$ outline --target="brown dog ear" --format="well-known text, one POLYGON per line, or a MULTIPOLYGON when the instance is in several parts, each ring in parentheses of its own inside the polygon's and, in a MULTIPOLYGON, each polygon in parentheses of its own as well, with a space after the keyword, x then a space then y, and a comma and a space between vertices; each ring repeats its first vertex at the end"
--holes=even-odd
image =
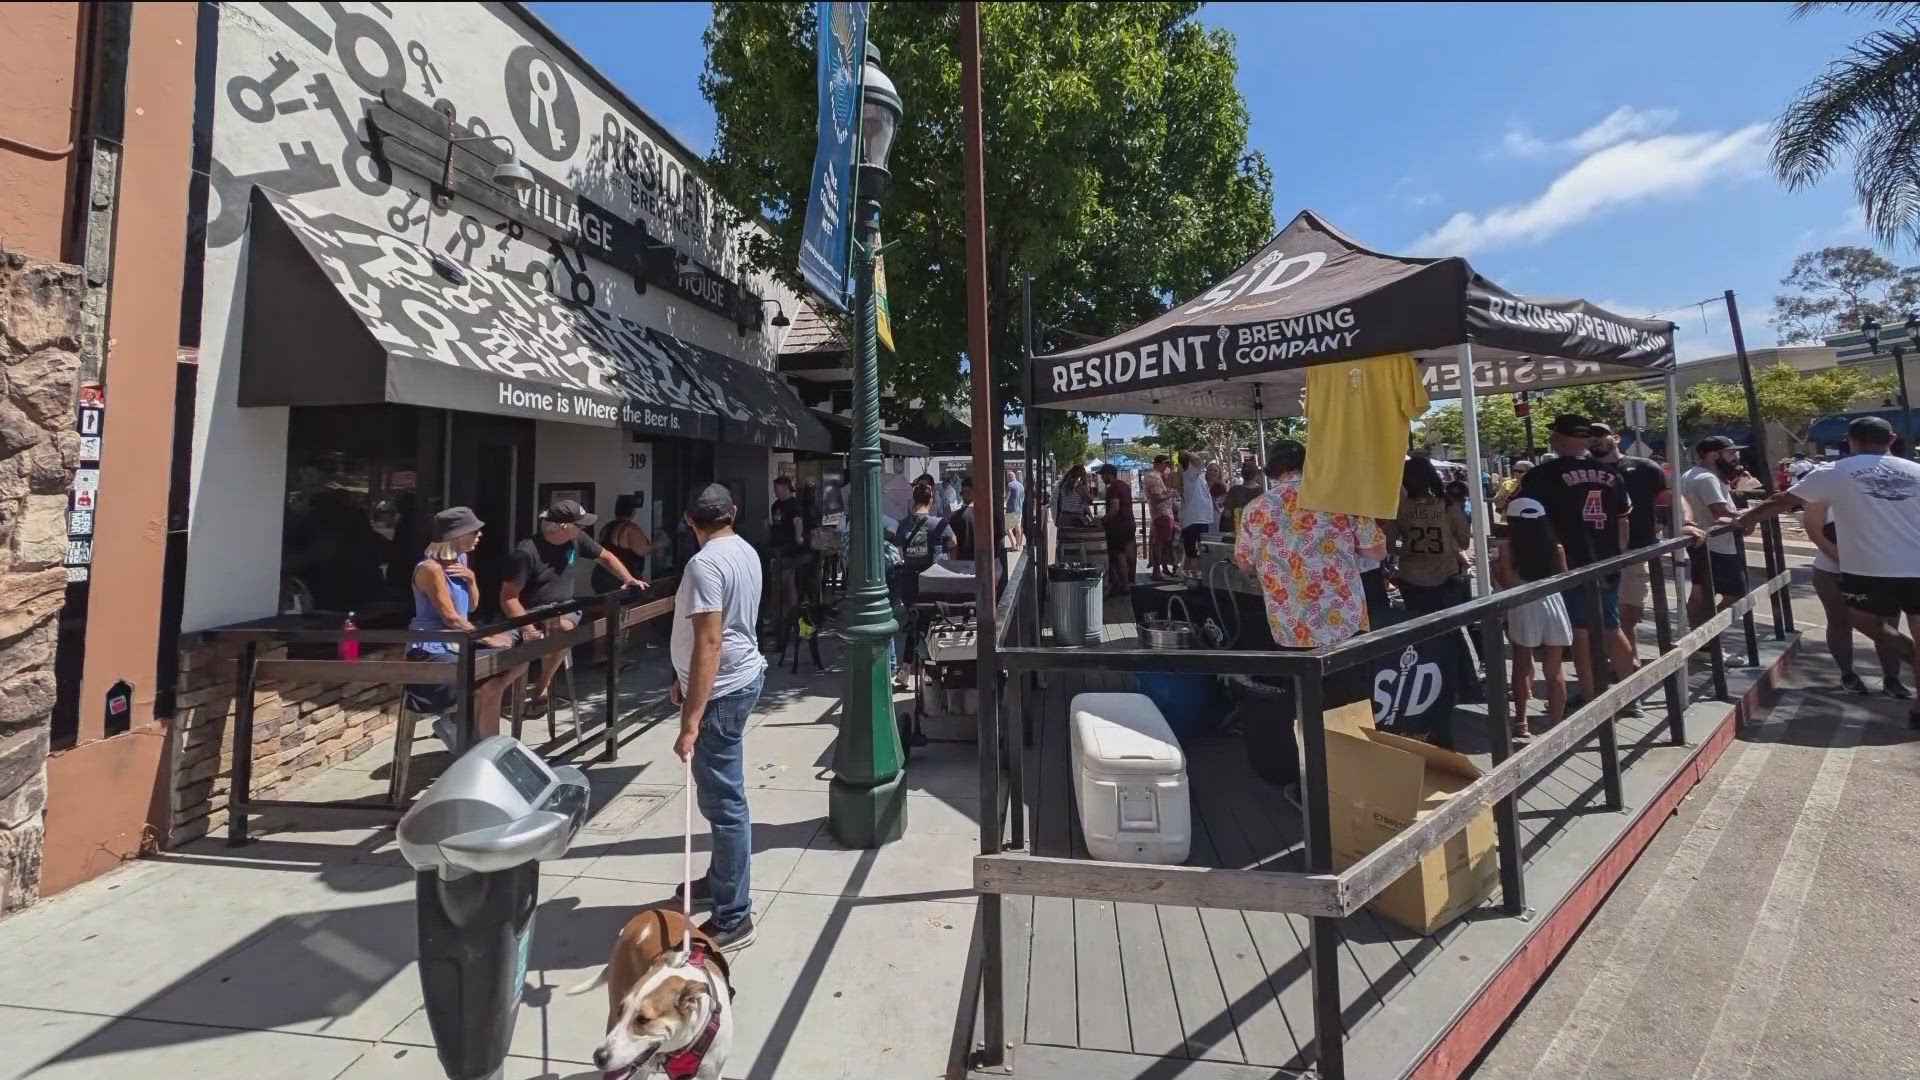
POLYGON ((697 1015, 697 1008, 702 997, 712 997, 710 988, 704 981, 696 982, 689 981, 680 991, 676 998, 676 1007, 683 1016, 690 1019, 697 1015))

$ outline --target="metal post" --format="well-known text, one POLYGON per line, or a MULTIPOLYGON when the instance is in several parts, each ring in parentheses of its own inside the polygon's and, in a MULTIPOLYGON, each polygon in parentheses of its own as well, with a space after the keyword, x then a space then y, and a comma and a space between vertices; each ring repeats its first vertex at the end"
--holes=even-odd
MULTIPOLYGON (((1902 431, 1908 458, 1915 457, 1913 418, 1902 346, 1896 344, 1892 349, 1897 376, 1902 416, 1902 431)), ((1913 325, 1910 318, 1908 325, 1913 325)))
MULTIPOLYGON (((1588 614, 1588 644, 1593 672, 1593 701, 1604 694, 1610 682, 1605 622, 1600 581, 1595 577, 1582 586, 1588 614)), ((1620 759, 1615 716, 1610 714, 1603 719, 1597 730, 1605 805, 1608 810, 1619 811, 1625 807, 1621 782, 1620 759)))
MULTIPOLYGON (((1760 662, 1758 635, 1753 611, 1751 607, 1741 616, 1749 667, 1758 667, 1760 662)), ((1736 553, 1742 567, 1750 573, 1750 563, 1747 552, 1747 539, 1743 533, 1736 533, 1736 553)))
POLYGON ((875 265, 878 258, 881 200, 889 176, 884 169, 864 164, 859 167, 855 246, 858 295, 854 376, 854 430, 849 456, 849 549, 846 562, 846 624, 843 634, 848 685, 832 762, 834 774, 829 787, 829 832, 841 845, 853 848, 876 848, 903 835, 907 806, 901 787, 904 756, 894 712, 890 673, 887 668, 888 644, 899 630, 884 573, 880 501, 881 466, 875 265))
MULTIPOLYGON (((1726 678, 1725 660, 1720 636, 1717 632, 1708 642, 1709 665, 1715 700, 1731 701, 1726 678)), ((1699 587, 1706 597, 1709 608, 1717 601, 1711 554, 1701 561, 1702 577, 1699 587)), ((1707 619, 1714 618, 1711 609, 1707 619)))
POLYGON ((1486 498, 1479 480, 1483 470, 1477 413, 1477 395, 1473 370, 1471 339, 1458 346, 1465 439, 1473 518, 1473 546, 1475 566, 1476 596, 1488 596, 1491 592, 1488 540, 1490 533, 1490 520, 1486 498))
MULTIPOLYGON (((1767 446, 1767 434, 1758 399, 1734 292, 1726 289, 1724 297, 1746 401, 1751 434, 1749 447, 1765 494, 1769 496, 1775 493, 1767 446)), ((1787 617, 1776 592, 1770 599, 1773 608, 1776 626, 1783 625, 1787 617)), ((1752 617, 1749 613, 1747 620, 1752 664, 1758 665, 1757 642, 1752 641, 1752 617)), ((1764 562, 1769 568, 1769 578, 1774 574, 1772 549, 1768 545, 1764 562)), ((1745 551, 1743 542, 1740 552, 1744 563, 1745 551)))
MULTIPOLYGON (((1784 548, 1784 537, 1778 518, 1768 518, 1762 523, 1763 541, 1767 548, 1769 558, 1768 581, 1787 569, 1784 548)), ((1776 641, 1785 641, 1794 627, 1789 588, 1783 588, 1773 592, 1777 617, 1774 624, 1773 636, 1776 641)))
POLYGON ((606 681, 605 724, 600 760, 610 762, 617 758, 617 727, 620 714, 618 705, 619 677, 625 629, 623 625, 625 609, 621 603, 621 594, 617 592, 608 599, 606 615, 609 635, 606 681))
MULTIPOLYGON (((1655 619, 1656 640, 1659 654, 1663 657, 1674 648, 1672 621, 1669 613, 1665 570, 1662 556, 1648 560, 1655 619)), ((1682 666, 1664 680, 1670 743, 1676 746, 1685 745, 1685 704, 1686 688, 1684 658, 1682 666)))
POLYGON ((233 734, 227 846, 240 846, 250 842, 248 819, 252 778, 257 642, 247 641, 237 662, 236 681, 236 704, 233 734))
MULTIPOLYGON (((1664 392, 1666 412, 1667 457, 1671 475, 1668 486, 1670 535, 1676 537, 1683 535, 1683 526, 1686 520, 1685 504, 1678 487, 1684 459, 1680 431, 1677 374, 1669 373, 1665 379, 1664 392)), ((1691 627, 1688 606, 1689 555, 1679 554, 1674 561, 1675 602, 1674 607, 1679 636, 1684 637, 1691 627)), ((1683 703, 1690 684, 1690 658, 1682 655, 1677 685, 1681 688, 1683 703)))
MULTIPOLYGON (((1485 669, 1485 694, 1492 747, 1492 761, 1496 767, 1513 753, 1511 721, 1508 699, 1506 642, 1504 637, 1505 613, 1494 612, 1481 622, 1481 654, 1485 669)), ((1494 814, 1498 838, 1503 908, 1508 915, 1518 916, 1525 913, 1523 854, 1515 798, 1510 795, 1495 803, 1494 814)))
MULTIPOLYGON (((992 372, 989 342, 980 19, 978 2, 968 0, 959 8, 967 287, 967 351, 972 380, 971 420, 976 492, 982 489, 982 471, 994 466, 992 372)), ((995 659, 995 552, 1000 507, 989 505, 983 522, 976 502, 974 529, 977 590, 977 641, 976 652, 980 778, 981 852, 997 854, 1001 847, 1000 790, 1001 748, 997 707, 999 670, 995 659)), ((983 1032, 978 1064, 984 1067, 998 1066, 1006 1061, 1005 1001, 1001 895, 983 894, 979 906, 982 940, 983 1032)), ((984 489, 995 490, 990 478, 984 489)))
MULTIPOLYGON (((463 753, 477 743, 477 722, 474 697, 474 680, 477 638, 469 632, 460 643, 460 650, 456 658, 455 725, 460 737, 460 743, 457 753, 463 753)), ((549 654, 550 661, 558 665, 565 658, 561 652, 549 654)), ((569 692, 572 692, 571 674, 569 674, 569 692)))
POLYGON ((1264 471, 1266 459, 1266 434, 1262 388, 1260 382, 1254 382, 1252 386, 1253 390, 1253 411, 1256 424, 1258 456, 1256 462, 1264 471))
MULTIPOLYGON (((1324 716, 1323 679, 1317 674, 1296 676, 1294 681, 1303 760, 1301 788, 1306 865, 1307 872, 1322 874, 1335 872, 1330 820, 1324 716)), ((1318 1076, 1330 1080, 1344 1080, 1344 1034, 1339 977, 1340 927, 1338 918, 1317 916, 1311 918, 1309 952, 1318 1076)))

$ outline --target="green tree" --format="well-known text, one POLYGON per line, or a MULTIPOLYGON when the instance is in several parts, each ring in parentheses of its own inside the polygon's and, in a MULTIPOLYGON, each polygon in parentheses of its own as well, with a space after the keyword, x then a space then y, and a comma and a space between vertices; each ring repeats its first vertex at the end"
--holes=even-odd
POLYGON ((1893 24, 1856 40, 1845 53, 1803 89, 1777 122, 1772 158, 1775 174, 1791 189, 1807 188, 1822 179, 1842 156, 1852 157, 1855 193, 1869 229, 1884 243, 1920 242, 1920 3, 1802 3, 1794 5, 1796 18, 1825 7, 1873 11, 1893 24))
POLYGON ((1043 438, 1056 470, 1062 474, 1076 464, 1086 464, 1098 455, 1089 435, 1088 426, 1083 414, 1063 411, 1049 411, 1043 422, 1043 438))
POLYGON ((1781 283, 1796 291, 1775 297, 1771 325, 1777 330, 1779 344, 1817 343, 1827 336, 1858 329, 1869 315, 1885 323, 1901 321, 1907 312, 1920 306, 1920 266, 1903 269, 1867 247, 1835 246, 1799 255, 1781 283))
MULTIPOLYGON (((1099 333, 1121 331, 1211 284, 1273 234, 1271 173, 1263 156, 1247 147, 1248 114, 1238 89, 1233 37, 1195 21, 1199 3, 1103 3, 982 4, 988 291, 995 368, 1003 402, 1017 404, 1021 390, 1018 342, 1022 274, 1035 275, 1035 317, 1048 324, 1099 333)), ((966 267, 956 4, 884 1, 872 4, 870 33, 906 103, 906 117, 891 154, 892 179, 884 207, 888 283, 898 351, 882 373, 898 401, 952 402, 963 386, 959 356, 966 338, 966 267)), ((796 285, 797 250, 815 149, 814 4, 718 2, 705 38, 708 59, 700 85, 719 118, 710 171, 718 189, 738 206, 771 220, 771 238, 744 246, 747 261, 796 285)))
MULTIPOLYGON (((1512 394, 1498 394, 1478 397, 1475 403, 1482 454, 1518 454, 1525 450, 1525 430, 1522 420, 1514 415, 1512 394)), ((1441 403, 1421 420, 1415 440, 1428 446, 1443 446, 1463 455, 1466 444, 1464 418, 1461 402, 1455 400, 1441 403)), ((1551 420, 1541 406, 1541 399, 1536 397, 1533 404, 1537 440, 1545 440, 1545 424, 1551 420)))
POLYGON ((1536 439, 1544 444, 1546 424, 1550 424, 1555 415, 1574 414, 1611 425, 1617 432, 1626 426, 1626 404, 1632 400, 1646 403, 1649 428, 1657 432, 1665 430, 1665 406, 1664 393, 1652 392, 1633 382, 1607 382, 1564 388, 1534 396, 1533 413, 1536 419, 1536 439))
MULTIPOLYGON (((1882 397, 1891 392, 1895 380, 1892 375, 1874 376, 1852 367, 1836 367, 1804 373, 1783 362, 1755 373, 1754 384, 1762 420, 1782 426, 1791 433, 1795 447, 1805 444, 1811 425, 1824 416, 1848 411, 1863 398, 1882 397)), ((1737 383, 1702 382, 1688 389, 1686 402, 1700 419, 1718 422, 1743 423, 1750 419, 1743 387, 1737 383)))

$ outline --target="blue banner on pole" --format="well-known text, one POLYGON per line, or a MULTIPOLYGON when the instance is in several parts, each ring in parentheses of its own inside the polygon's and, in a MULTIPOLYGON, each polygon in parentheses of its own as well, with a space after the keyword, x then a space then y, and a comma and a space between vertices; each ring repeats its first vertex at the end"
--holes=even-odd
POLYGON ((817 90, 819 114, 816 155, 800 247, 799 270, 804 281, 820 299, 836 310, 846 311, 851 291, 850 262, 854 189, 854 160, 859 141, 861 82, 865 58, 868 6, 865 2, 817 2, 817 90))

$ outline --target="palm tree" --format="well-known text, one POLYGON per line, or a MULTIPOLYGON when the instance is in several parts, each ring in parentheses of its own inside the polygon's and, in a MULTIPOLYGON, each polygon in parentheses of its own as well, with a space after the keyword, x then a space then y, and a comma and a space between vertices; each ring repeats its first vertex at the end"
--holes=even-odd
POLYGON ((1828 174, 1842 151, 1853 155, 1855 189, 1868 227, 1884 244, 1895 245, 1904 239, 1920 244, 1920 2, 1850 3, 1801 2, 1794 5, 1795 18, 1823 8, 1870 12, 1893 23, 1860 39, 1804 89, 1776 123, 1772 156, 1773 171, 1791 190, 1807 187, 1828 174))

